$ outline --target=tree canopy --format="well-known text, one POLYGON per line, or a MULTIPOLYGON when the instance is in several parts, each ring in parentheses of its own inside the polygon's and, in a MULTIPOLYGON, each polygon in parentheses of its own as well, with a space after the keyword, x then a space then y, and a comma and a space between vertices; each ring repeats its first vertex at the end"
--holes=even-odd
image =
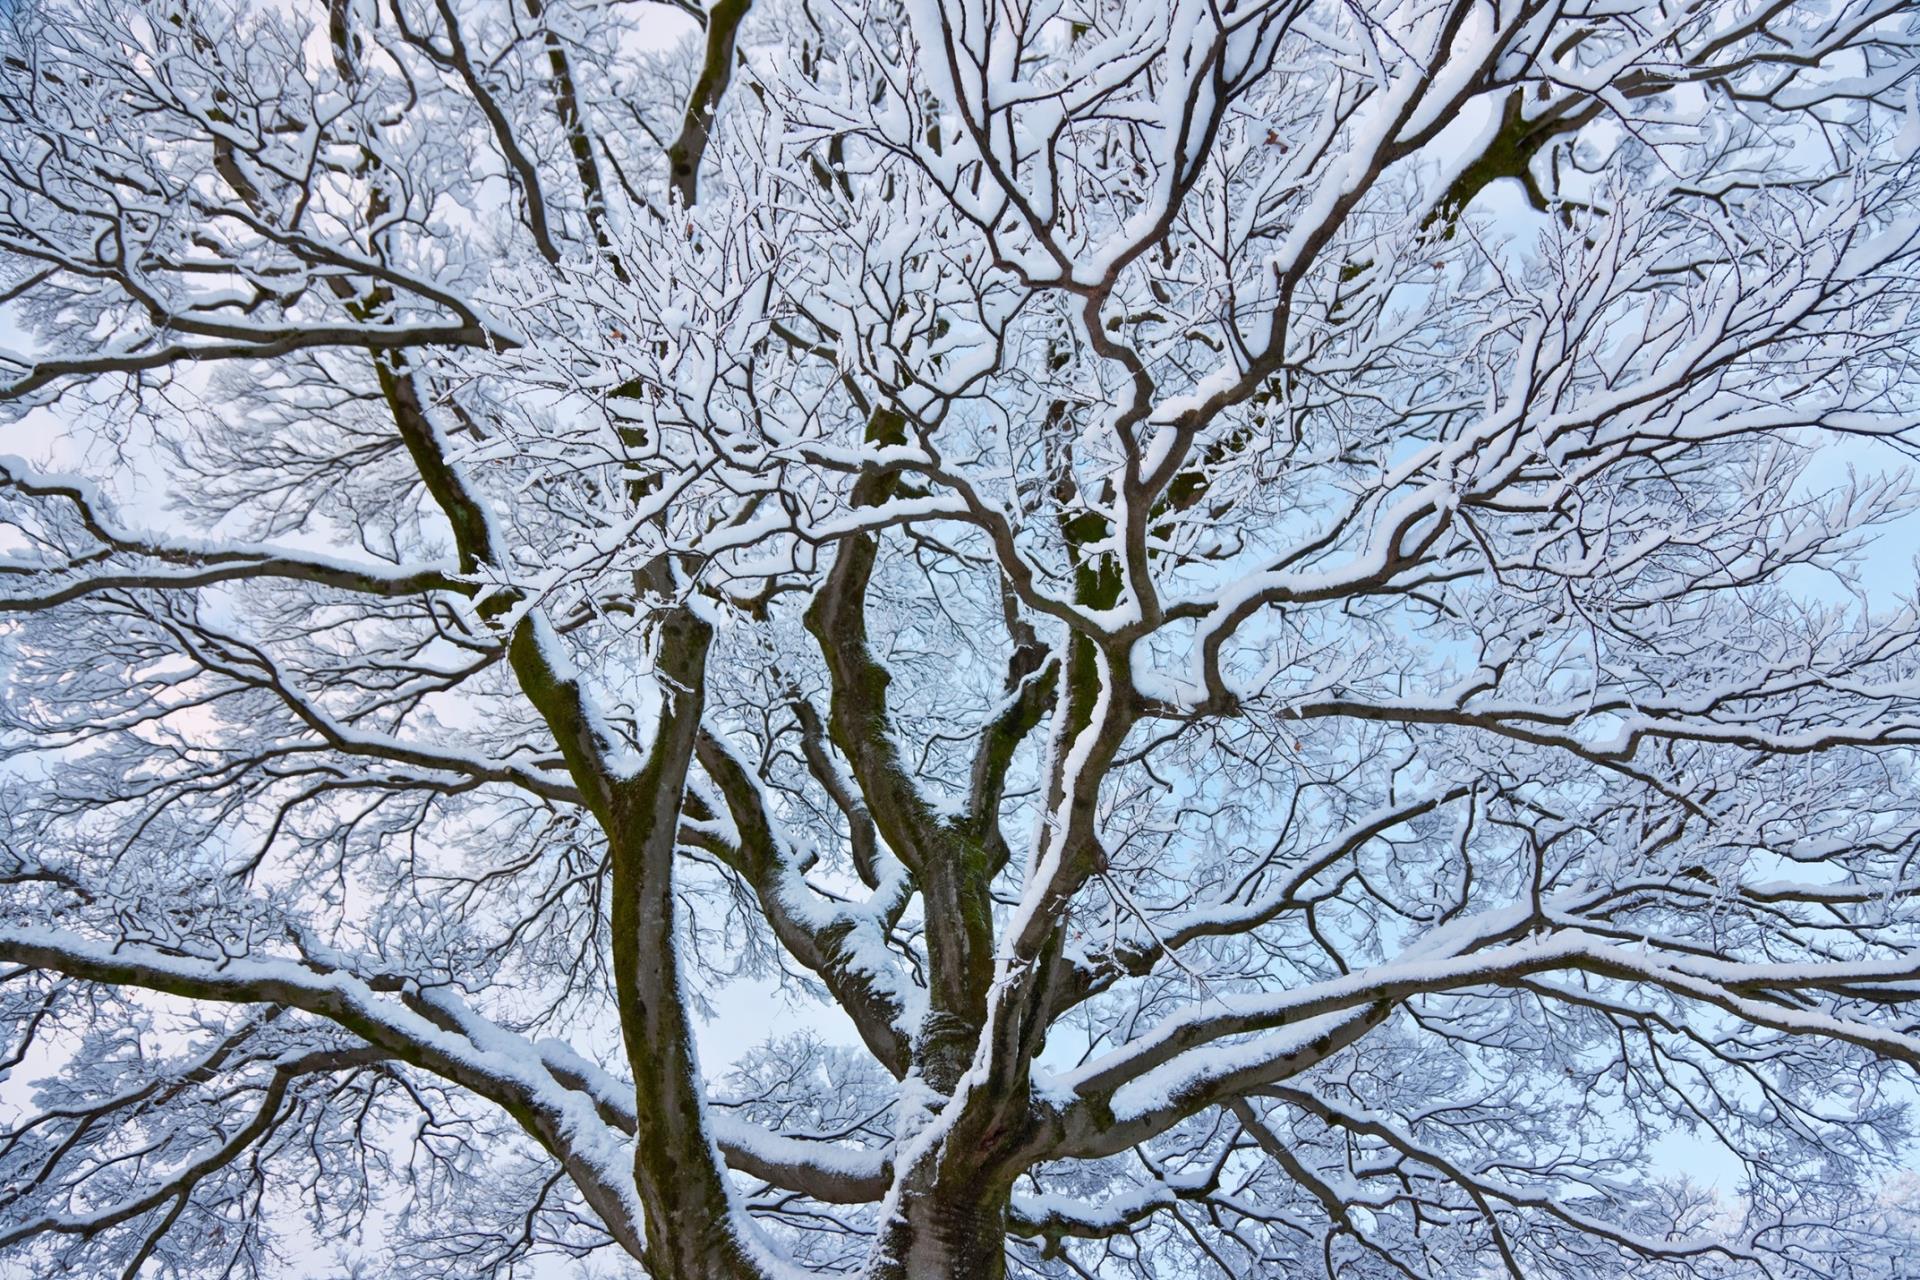
POLYGON ((1863 567, 1911 549, 1920 398, 1920 14, 1909 0, 334 0, 14 0, 0 15, 0 406, 0 1054, 0 1269, 119 1277, 637 1275, 676 1280, 1209 1277, 1890 1279, 1909 1274, 1916 1227, 1899 1191, 1920 1053, 1920 604, 1863 567), (704 1023, 759 1020, 739 982, 820 1015, 733 1062, 699 1060, 704 1023))

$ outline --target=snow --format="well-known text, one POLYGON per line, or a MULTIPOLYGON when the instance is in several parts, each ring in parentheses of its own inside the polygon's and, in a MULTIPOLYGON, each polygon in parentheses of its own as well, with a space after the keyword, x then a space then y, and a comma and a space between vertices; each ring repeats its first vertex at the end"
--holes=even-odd
MULTIPOLYGON (((51 379, 30 395, 49 468, 0 457, 0 957, 0 1011, 49 1069, 0 1159, 77 1224, 208 1152, 266 1073, 314 1046, 379 1045, 393 1112, 467 1143, 393 1230, 428 1233, 641 1253, 638 1178, 716 1177, 731 1199, 721 1231, 760 1280, 886 1268, 873 1234, 1003 1134, 1020 1264, 1051 1248, 1091 1275, 1111 1231, 1148 1259, 1208 1248, 1229 1272, 1405 1268, 1422 1279, 1617 1255, 1624 1267, 1712 1250, 1756 1274, 1844 1246, 1870 1270, 1917 1224, 1822 1222, 1801 1191, 1871 1205, 1919 1054, 1914 878, 1920 697, 1911 573, 1870 561, 1913 542, 1920 107, 1899 0, 1527 9, 1513 5, 906 2, 902 13, 754 0, 690 203, 662 196, 660 143, 682 127, 705 40, 661 49, 641 6, 553 6, 531 27, 458 14, 491 102, 420 44, 343 9, 365 57, 343 66, 313 13, 181 2, 203 29, 135 23, 103 0, 64 0, 16 33, 50 52, 4 73, 46 110, 0 137, 0 235, 12 349, 51 379), (703 1128, 668 1157, 633 1149, 636 1087, 607 981, 609 812, 578 789, 642 774, 670 704, 698 708, 702 738, 667 894, 684 1013, 703 1128), (807 611, 870 548, 865 614, 887 716, 812 725, 834 684, 807 611), (1649 1145, 1691 1123, 1758 1169, 1709 1219, 1653 1189, 1649 1145), (1535 120, 1595 117, 1531 156, 1545 211, 1509 183, 1436 212, 1517 106, 1535 120), (898 855, 955 856, 989 914, 965 954, 898 855), (1009 754, 980 734, 1082 644, 1092 668, 1009 754), (895 1048, 923 1043, 933 1005, 985 1024, 948 1095, 895 1048), (657 619, 684 608, 713 631, 698 690, 661 671, 657 619), (367 342, 429 413, 399 442, 367 342), (1121 570, 1116 602, 1094 608, 1074 570, 1090 556, 1121 570), (228 1009, 288 1008, 227 1057, 228 1009), (573 70, 578 121, 556 117, 556 56, 573 70), (523 138, 537 183, 503 165, 506 138, 523 138), (150 1009, 181 1051, 147 1054, 150 1009)), ((259 1157, 285 1202, 393 1198, 418 1171, 399 1155, 352 1164, 354 1079, 316 1076, 259 1157)), ((154 1214, 69 1245, 80 1267, 122 1269, 154 1214)), ((182 1223, 231 1220, 239 1163, 184 1201, 182 1223)))

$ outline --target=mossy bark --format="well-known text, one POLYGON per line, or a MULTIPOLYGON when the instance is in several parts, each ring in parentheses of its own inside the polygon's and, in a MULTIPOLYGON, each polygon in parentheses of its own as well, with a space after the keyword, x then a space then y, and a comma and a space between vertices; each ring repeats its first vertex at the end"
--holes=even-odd
POLYGON ((740 1280, 760 1274, 734 1230, 725 1183, 704 1124, 701 1083, 675 949, 672 869, 681 798, 698 731, 710 627, 682 608, 661 621, 657 662, 665 701, 653 748, 639 773, 612 783, 604 822, 609 843, 611 951, 621 1027, 636 1086, 635 1183, 645 1213, 646 1266, 657 1280, 740 1280))
POLYGON ((1005 1273, 1008 1188, 983 1176, 972 1180, 947 1177, 928 1187, 910 1187, 901 1197, 898 1213, 883 1229, 868 1273, 877 1280, 1001 1280, 1005 1273))

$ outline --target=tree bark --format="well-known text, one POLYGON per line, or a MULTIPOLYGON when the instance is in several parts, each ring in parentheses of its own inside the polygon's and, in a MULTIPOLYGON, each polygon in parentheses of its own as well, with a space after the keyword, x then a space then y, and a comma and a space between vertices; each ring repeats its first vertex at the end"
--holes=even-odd
POLYGON ((881 1226, 868 1271, 877 1280, 1000 1280, 1005 1274, 1005 1252, 1010 1181, 946 1155, 952 1141, 907 1177, 896 1201, 893 1216, 881 1226))
POLYGON ((605 821, 611 856, 611 946, 621 1025, 636 1090, 634 1176, 645 1219, 645 1264, 655 1280, 749 1280, 761 1274, 729 1211, 728 1191, 704 1117, 701 1080, 677 962, 672 881, 675 841, 688 766, 694 754, 702 707, 705 664, 712 629, 684 607, 670 611, 660 624, 658 667, 664 700, 659 730, 644 767, 632 777, 613 783, 605 821))

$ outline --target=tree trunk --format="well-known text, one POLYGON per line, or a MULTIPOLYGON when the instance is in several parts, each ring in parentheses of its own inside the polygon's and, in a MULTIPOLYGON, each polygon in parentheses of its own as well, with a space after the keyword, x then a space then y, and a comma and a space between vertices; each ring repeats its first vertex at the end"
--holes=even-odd
POLYGON ((954 1170, 920 1187, 913 1178, 902 1191, 894 1217, 884 1225, 876 1241, 870 1271, 875 1280, 1000 1280, 1004 1277, 1007 1210, 1010 1185, 980 1173, 954 1170))
POLYGON ((699 724, 710 627, 682 608, 663 617, 658 662, 665 702, 653 751, 637 775, 613 782, 605 809, 610 856, 610 929, 620 1019, 636 1089, 635 1182, 645 1219, 645 1265, 654 1280, 752 1280, 760 1274, 730 1215, 725 1177, 704 1124, 701 1082, 678 967, 674 929, 673 861, 681 798, 699 724))

